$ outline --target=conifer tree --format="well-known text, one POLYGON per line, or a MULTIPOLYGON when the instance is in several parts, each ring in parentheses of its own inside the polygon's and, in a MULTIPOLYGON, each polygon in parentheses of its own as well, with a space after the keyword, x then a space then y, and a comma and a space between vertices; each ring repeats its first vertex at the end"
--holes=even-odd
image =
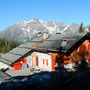
POLYGON ((88 32, 90 33, 90 25, 88 28, 88 32))
POLYGON ((79 29, 79 33, 85 32, 84 31, 84 29, 83 24, 82 22, 79 29))
POLYGON ((5 53, 18 46, 20 43, 11 41, 9 40, 4 39, 0 39, 0 53, 5 53))

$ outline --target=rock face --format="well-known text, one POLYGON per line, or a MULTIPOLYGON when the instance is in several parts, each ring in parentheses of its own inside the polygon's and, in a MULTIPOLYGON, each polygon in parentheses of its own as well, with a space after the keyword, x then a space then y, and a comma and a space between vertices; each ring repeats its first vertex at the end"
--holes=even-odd
MULTIPOLYGON (((73 32, 73 33, 78 31, 78 30, 80 26, 81 25, 77 24, 73 23, 73 24, 69 26, 63 21, 59 23, 57 23, 53 21, 44 21, 36 19, 33 19, 29 21, 25 21, 17 22, 13 25, 9 27, 8 27, 4 30, 0 31, 0 38, 4 38, 20 42, 24 43, 30 40, 34 37, 37 32, 49 32, 50 34, 61 33, 68 33, 73 32)), ((88 30, 88 26, 86 26, 86 32, 88 30)))

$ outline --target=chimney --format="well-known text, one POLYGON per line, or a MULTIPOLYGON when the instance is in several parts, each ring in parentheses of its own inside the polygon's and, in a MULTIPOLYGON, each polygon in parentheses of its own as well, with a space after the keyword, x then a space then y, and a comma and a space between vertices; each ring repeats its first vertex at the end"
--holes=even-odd
POLYGON ((48 39, 49 35, 49 33, 48 32, 44 32, 43 35, 43 39, 48 39))
POLYGON ((39 37, 43 34, 41 32, 38 32, 38 37, 39 37))
POLYGON ((62 40, 61 42, 61 46, 64 47, 67 45, 67 40, 62 40))

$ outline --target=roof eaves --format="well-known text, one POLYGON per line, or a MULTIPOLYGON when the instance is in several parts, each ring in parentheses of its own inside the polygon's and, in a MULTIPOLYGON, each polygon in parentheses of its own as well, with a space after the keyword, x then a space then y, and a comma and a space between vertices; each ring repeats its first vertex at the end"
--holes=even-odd
POLYGON ((81 45, 87 38, 88 33, 87 32, 85 36, 84 36, 79 40, 71 47, 65 52, 65 55, 68 56, 76 49, 80 46, 78 45, 81 45))
POLYGON ((0 62, 4 63, 8 65, 10 65, 12 62, 6 59, 0 57, 0 62))

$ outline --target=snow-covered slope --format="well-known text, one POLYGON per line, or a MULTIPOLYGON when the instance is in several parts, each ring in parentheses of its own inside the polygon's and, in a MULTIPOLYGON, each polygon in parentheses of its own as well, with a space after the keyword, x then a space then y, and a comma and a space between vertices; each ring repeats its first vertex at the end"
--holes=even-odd
POLYGON ((49 32, 50 34, 54 34, 58 32, 61 33, 65 33, 74 32, 78 31, 80 25, 78 24, 73 24, 70 26, 69 26, 63 21, 59 23, 57 23, 53 21, 44 21, 36 19, 31 19, 33 20, 27 21, 16 22, 15 24, 11 26, 6 28, 5 30, 1 31, 0 32, 0 38, 4 38, 20 42, 24 43, 30 40, 31 40, 32 36, 33 38, 35 34, 39 32, 49 32))

